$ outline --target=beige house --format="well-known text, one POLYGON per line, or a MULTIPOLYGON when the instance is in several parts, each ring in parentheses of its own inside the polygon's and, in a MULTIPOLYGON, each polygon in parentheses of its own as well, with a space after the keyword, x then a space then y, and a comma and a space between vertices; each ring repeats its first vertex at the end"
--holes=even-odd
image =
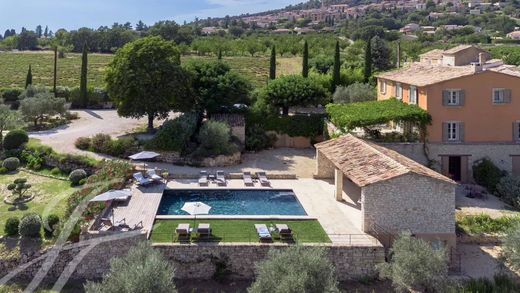
POLYGON ((348 134, 339 138, 316 144, 316 178, 333 179, 336 187, 336 200, 344 202, 348 205, 355 206, 360 212, 362 231, 369 233, 381 233, 381 231, 394 235, 405 230, 409 231, 418 237, 432 242, 432 245, 446 245, 453 248, 456 244, 455 225, 455 196, 456 182, 394 151, 348 134))

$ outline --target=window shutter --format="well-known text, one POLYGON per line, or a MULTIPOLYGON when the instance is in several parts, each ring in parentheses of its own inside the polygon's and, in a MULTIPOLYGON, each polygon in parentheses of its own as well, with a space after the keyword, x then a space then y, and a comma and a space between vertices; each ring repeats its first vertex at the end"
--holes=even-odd
POLYGON ((511 89, 504 89, 504 103, 511 103, 512 92, 511 89))
POLYGON ((448 140, 448 123, 442 123, 442 138, 444 142, 447 142, 448 140))
POLYGON ((465 92, 464 90, 460 90, 459 93, 459 104, 460 106, 464 106, 465 102, 465 92))
POLYGON ((515 121, 514 123, 513 121, 513 141, 519 141, 520 124, 520 122, 519 121, 515 121))
POLYGON ((465 133, 464 134, 465 130, 465 127, 464 122, 459 122, 458 124, 457 122, 459 134, 459 140, 460 142, 464 142, 465 138, 464 139, 465 133))
POLYGON ((416 105, 419 105, 419 91, 416 87, 415 91, 416 97, 416 105))
POLYGON ((442 100, 443 106, 447 106, 448 104, 449 96, 450 92, 446 90, 443 90, 443 98, 442 100))

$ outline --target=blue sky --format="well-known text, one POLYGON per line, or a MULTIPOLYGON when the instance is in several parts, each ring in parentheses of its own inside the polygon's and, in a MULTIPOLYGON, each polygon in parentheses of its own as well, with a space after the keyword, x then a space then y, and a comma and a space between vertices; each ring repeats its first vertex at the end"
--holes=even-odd
POLYGON ((250 13, 285 7, 286 5, 299 3, 304 0, 0 0, 0 34, 8 28, 15 28, 18 33, 23 26, 33 31, 39 23, 43 26, 48 25, 51 30, 55 31, 59 28, 65 28, 69 30, 84 27, 96 28, 102 25, 110 25, 115 22, 124 23, 129 21, 134 25, 139 19, 149 25, 159 20, 174 20, 181 23, 185 20, 190 21, 197 17, 201 18, 212 17, 219 17, 244 13, 250 13))

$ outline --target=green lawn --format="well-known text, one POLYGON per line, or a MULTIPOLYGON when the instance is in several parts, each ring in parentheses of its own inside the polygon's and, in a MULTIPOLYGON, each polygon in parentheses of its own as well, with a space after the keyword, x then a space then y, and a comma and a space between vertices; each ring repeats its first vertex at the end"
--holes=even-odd
POLYGON ((61 180, 51 179, 46 177, 30 174, 20 170, 18 173, 14 174, 0 175, 0 192, 1 196, 0 207, 0 235, 3 235, 6 220, 10 217, 22 217, 25 213, 34 212, 42 215, 47 208, 52 213, 57 214, 61 219, 65 211, 67 197, 73 193, 75 189, 70 186, 70 182, 61 180), (23 205, 16 208, 14 206, 6 204, 3 201, 4 196, 8 194, 7 185, 11 183, 17 178, 27 178, 28 183, 32 185, 30 192, 36 192, 37 196, 31 201, 23 205))
MULTIPOLYGON (((54 57, 53 52, 47 51, 41 52, 0 52, 0 87, 24 87, 27 71, 30 64, 32 67, 33 83, 39 85, 52 86, 53 80, 53 63, 54 57)), ((244 56, 240 57, 224 57, 223 59, 231 68, 250 80, 252 84, 256 87, 265 85, 268 79, 269 63, 269 57, 253 57, 244 56)), ((67 53, 66 58, 58 59, 58 86, 63 86, 74 87, 79 86, 79 82, 81 65, 81 54, 71 53, 67 53)), ((89 86, 98 87, 104 87, 105 71, 106 65, 113 59, 113 55, 109 54, 89 54, 88 71, 88 82, 89 86)), ((278 58, 277 75, 301 73, 301 58, 297 57, 290 57, 288 58, 278 58)), ((182 62, 192 59, 196 59, 217 60, 214 56, 209 57, 195 56, 182 56, 182 62)))
MULTIPOLYGON (((208 223, 211 225, 213 238, 222 242, 258 242, 258 237, 253 224, 265 224, 268 226, 276 224, 287 224, 293 231, 294 237, 296 242, 311 243, 326 243, 331 241, 317 220, 282 220, 278 221, 262 220, 233 220, 197 220, 197 223, 208 223)), ((194 227, 194 220, 156 220, 153 229, 151 236, 152 243, 170 243, 174 240, 173 237, 175 229, 179 223, 190 223, 190 227, 194 227)), ((274 239, 275 243, 280 240, 274 239)))

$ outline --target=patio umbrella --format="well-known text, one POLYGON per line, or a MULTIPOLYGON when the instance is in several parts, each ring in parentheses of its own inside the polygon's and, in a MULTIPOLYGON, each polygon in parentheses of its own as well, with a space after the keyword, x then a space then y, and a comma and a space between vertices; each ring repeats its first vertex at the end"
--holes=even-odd
MULTIPOLYGON (((144 160, 153 159, 159 156, 160 156, 160 154, 155 152, 148 151, 144 151, 130 156, 128 157, 132 160, 144 160)), ((144 163, 144 169, 146 169, 146 163, 144 163)))
POLYGON ((124 189, 122 190, 111 190, 107 192, 101 194, 90 200, 90 202, 99 202, 112 200, 119 199, 124 199, 129 197, 133 195, 130 189, 124 189))
POLYGON ((190 214, 195 216, 194 223, 195 224, 197 214, 198 215, 205 215, 209 214, 209 210, 211 209, 211 206, 201 202, 186 202, 181 209, 186 212, 190 214))

